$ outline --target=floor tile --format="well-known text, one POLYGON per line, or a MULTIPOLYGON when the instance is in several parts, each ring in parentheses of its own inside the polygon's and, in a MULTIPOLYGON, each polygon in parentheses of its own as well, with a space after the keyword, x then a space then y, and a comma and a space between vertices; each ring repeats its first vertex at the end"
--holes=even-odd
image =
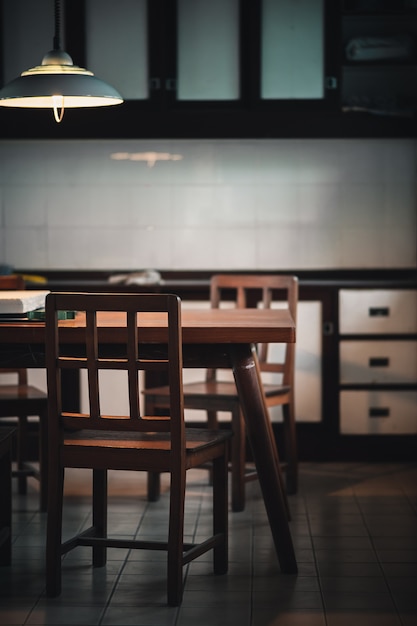
POLYGON ((352 626, 353 623, 356 626, 404 626, 399 616, 390 612, 386 613, 382 611, 359 611, 350 610, 348 611, 326 611, 326 626, 352 626))
MULTIPOLYGON (((27 496, 13 495, 13 559, 11 567, 0 567, 0 625, 5 626, 214 626, 388 626, 415 626, 417 620, 417 466, 408 464, 326 463, 301 463, 299 494, 288 497, 291 516, 290 526, 298 565, 298 575, 282 575, 277 558, 258 482, 247 484, 247 505, 244 512, 229 514, 230 545, 228 575, 213 576, 212 554, 206 554, 184 568, 185 584, 182 607, 168 607, 166 601, 166 553, 121 549, 109 550, 107 564, 102 568, 91 568, 91 548, 78 548, 64 556, 62 571, 62 593, 58 598, 48 599, 45 594, 45 557, 46 515, 38 512, 37 483, 31 483, 27 496)), ((167 527, 168 485, 164 477, 161 500, 150 504, 146 497, 146 474, 123 472, 110 475, 110 527, 119 536, 133 536, 139 531, 152 538, 163 537, 167 527)), ((186 514, 185 532, 187 537, 200 536, 211 530, 211 500, 205 471, 192 472, 186 514)), ((65 536, 90 524, 92 514, 84 472, 70 472, 66 487, 65 536)))

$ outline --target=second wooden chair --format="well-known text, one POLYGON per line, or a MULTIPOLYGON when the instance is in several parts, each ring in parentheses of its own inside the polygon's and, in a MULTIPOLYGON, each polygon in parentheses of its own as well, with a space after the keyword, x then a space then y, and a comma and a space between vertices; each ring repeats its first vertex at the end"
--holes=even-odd
MULTIPOLYGON (((241 409, 238 395, 234 382, 221 380, 218 371, 208 370, 204 381, 184 384, 184 398, 185 408, 207 411, 207 421, 209 428, 218 428, 217 412, 223 411, 231 413, 231 426, 233 433, 231 445, 232 504, 233 511, 242 511, 245 506, 245 482, 256 478, 256 472, 250 468, 247 472, 245 449, 246 441, 245 424, 241 409)), ((276 380, 264 381, 264 390, 267 407, 282 406, 285 453, 285 465, 287 494, 297 492, 298 470, 294 399, 295 344, 286 344, 282 346, 282 356, 271 358, 271 346, 264 344, 257 346, 259 363, 262 376, 267 377, 275 376, 276 380)), ((298 280, 295 276, 285 275, 214 275, 211 280, 210 295, 211 306, 215 308, 232 305, 238 308, 246 308, 250 306, 261 306, 267 309, 275 304, 287 307, 296 322, 298 298, 298 280)), ((151 414, 156 414, 167 406, 168 389, 165 385, 145 389, 147 411, 151 414)), ((156 499, 158 490, 158 477, 154 476, 149 479, 150 499, 156 499)))

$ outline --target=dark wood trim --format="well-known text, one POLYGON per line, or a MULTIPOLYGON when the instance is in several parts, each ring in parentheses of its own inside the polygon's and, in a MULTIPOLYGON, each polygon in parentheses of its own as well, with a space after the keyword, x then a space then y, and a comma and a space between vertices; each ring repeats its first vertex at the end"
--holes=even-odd
MULTIPOLYGON (((417 436, 403 435, 350 435, 336 436, 328 431, 323 425, 312 423, 297 423, 297 438, 300 461, 315 462, 337 462, 342 461, 351 462, 415 462, 415 455, 417 447, 417 436)), ((274 431, 278 449, 283 457, 282 438, 280 424, 274 424, 274 431)))
POLYGON ((244 106, 251 109, 259 98, 260 90, 261 39, 261 8, 260 4, 249 0, 241 0, 240 7, 240 77, 241 101, 244 106))
POLYGON ((85 0, 71 0, 64 3, 63 28, 63 39, 62 46, 67 53, 72 57, 74 64, 83 67, 87 67, 86 40, 86 19, 85 0))
POLYGON ((325 69, 325 80, 326 100, 333 109, 338 110, 340 102, 340 84, 341 79, 340 60, 342 57, 341 34, 341 29, 340 10, 337 2, 332 1, 324 2, 324 11, 325 57, 324 61, 325 69), (330 88, 327 84, 327 79, 332 79, 336 78, 336 84, 330 88))
POLYGON ((163 282, 153 285, 128 285, 109 283, 109 278, 114 275, 128 275, 133 270, 53 270, 20 268, 15 271, 28 276, 32 275, 41 276, 45 279, 44 283, 26 281, 26 289, 49 289, 57 291, 75 290, 98 291, 153 291, 175 291, 182 299, 208 300, 210 278, 215 273, 241 273, 274 274, 278 272, 299 276, 300 300, 324 302, 323 319, 323 335, 327 338, 324 343, 331 343, 338 334, 338 311, 337 290, 342 287, 370 289, 374 288, 413 289, 417 288, 417 268, 391 269, 375 269, 359 270, 355 269, 325 270, 286 269, 264 270, 243 269, 239 270, 222 269, 214 270, 159 270, 163 282))
MULTIPOLYGON (((4 3, 3 5, 4 0, 0 0, 0 55, 0 59, 4 59, 4 47, 5 45, 3 32, 4 34, 4 3)), ((0 89, 4 84, 4 63, 0 61, 0 89)))
MULTIPOLYGON (((248 268, 233 270, 226 268, 198 270, 179 270, 164 268, 157 268, 163 280, 192 281, 196 286, 202 281, 209 281, 213 273, 224 273, 243 274, 247 273, 264 274, 274 274, 278 272, 289 275, 297 275, 303 287, 330 287, 351 286, 369 288, 383 285, 404 288, 408 282, 412 288, 417 286, 417 266, 397 269, 383 268, 372 268, 362 269, 356 268, 322 269, 289 268, 285 269, 277 268, 262 270, 255 270, 248 268)), ((63 269, 29 268, 14 268, 15 273, 42 276, 48 281, 55 282, 75 281, 81 284, 87 281, 97 281, 106 282, 110 276, 117 274, 128 274, 136 270, 129 268, 115 270, 109 269, 87 269, 83 270, 63 269)), ((44 288, 43 286, 32 284, 36 288, 44 288)))
MULTIPOLYGON (((166 89, 166 80, 176 78, 176 30, 173 26, 177 18, 176 0, 148 0, 149 52, 149 79, 159 79, 160 87, 151 91, 148 100, 130 100, 119 106, 94 109, 72 110, 65 115, 61 124, 54 124, 49 110, 0 108, 0 139, 194 139, 232 139, 283 138, 287 139, 344 138, 417 138, 417 119, 359 113, 342 113, 340 109, 341 10, 338 1, 325 0, 325 75, 337 78, 336 89, 326 89, 323 100, 260 101, 260 37, 261 3, 253 0, 240 0, 240 35, 241 99, 235 102, 178 102, 175 97, 176 89, 166 89)), ((85 0, 73 0, 65 3, 64 44, 76 64, 86 66, 86 43, 85 0)), ((0 22, 1 27, 3 1, 0 0, 0 22)), ((3 71, 0 67, 0 85, 3 71)), ((0 27, 0 49, 2 36, 0 27)))
POLYGON ((184 108, 161 110, 149 101, 128 101, 116 107, 104 107, 96 109, 73 109, 64 118, 61 124, 52 124, 49 110, 23 110, 8 108, 0 108, 0 139, 214 139, 284 139, 379 138, 417 138, 416 120, 405 118, 391 118, 363 113, 342 113, 337 110, 318 111, 312 107, 294 104, 290 108, 284 103, 265 104, 260 108, 249 110, 228 104, 223 107, 216 103, 215 108, 208 108, 206 103, 192 107, 184 102, 184 108))

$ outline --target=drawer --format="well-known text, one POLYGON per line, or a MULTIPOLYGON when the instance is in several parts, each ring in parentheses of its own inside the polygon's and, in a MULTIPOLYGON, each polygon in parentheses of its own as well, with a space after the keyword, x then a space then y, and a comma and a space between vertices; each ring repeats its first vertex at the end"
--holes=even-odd
POLYGON ((340 383, 346 383, 373 384, 371 383, 408 384, 417 383, 417 341, 340 341, 340 383))
POLYGON ((345 435, 354 434, 362 435, 407 434, 417 435, 417 391, 370 391, 343 391, 340 395, 340 432, 345 435))
POLYGON ((374 290, 339 290, 339 309, 340 313, 339 326, 340 334, 359 334, 417 333, 417 290, 386 290, 376 289, 374 290))

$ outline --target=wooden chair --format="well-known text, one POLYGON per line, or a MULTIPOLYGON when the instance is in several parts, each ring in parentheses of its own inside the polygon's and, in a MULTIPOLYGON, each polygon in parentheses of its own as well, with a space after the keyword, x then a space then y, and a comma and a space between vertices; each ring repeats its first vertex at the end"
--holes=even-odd
MULTIPOLYGON (((234 382, 219 381, 219 372, 208 370, 204 381, 184 384, 184 406, 188 409, 206 410, 207 414, 207 423, 210 429, 218 427, 217 412, 222 411, 230 412, 233 436, 231 443, 232 506, 233 511, 242 511, 245 506, 245 482, 256 478, 256 471, 247 469, 246 460, 246 443, 245 424, 234 382)), ((283 346, 283 358, 278 362, 269 359, 272 346, 264 345, 257 346, 260 368, 263 376, 277 375, 281 380, 272 382, 263 382, 267 407, 282 405, 285 452, 286 487, 287 493, 295 493, 297 489, 298 466, 297 455, 294 400, 295 344, 287 344, 283 346)), ((238 308, 259 305, 267 309, 276 300, 281 300, 296 321, 298 297, 298 280, 295 276, 275 275, 213 275, 211 282, 211 306, 217 308, 231 302, 238 308)), ((156 414, 166 407, 168 390, 166 386, 145 389, 147 413, 156 414)), ((149 479, 149 500, 156 499, 159 489, 157 476, 151 475, 149 479)))
POLYGON ((167 584, 168 604, 175 605, 181 604, 183 589, 183 565, 213 548, 214 574, 225 574, 228 568, 227 545, 228 500, 227 495, 227 470, 228 436, 223 432, 185 429, 182 386, 182 354, 180 300, 175 295, 153 294, 68 294, 50 293, 46 301, 46 345, 49 404, 48 436, 49 440, 49 476, 46 561, 46 587, 48 596, 60 595, 61 587, 61 556, 77 546, 91 546, 93 566, 103 566, 106 562, 106 552, 108 547, 167 550, 167 584), (170 472, 170 502, 168 539, 163 542, 112 538, 107 531, 107 473, 109 469, 170 472), (213 535, 199 543, 184 543, 184 506, 186 486, 186 471, 207 462, 213 462, 213 535), (91 468, 93 477, 93 520, 90 528, 62 543, 63 488, 65 468, 91 468), (141 379, 138 372, 147 370, 167 372, 170 381, 169 416, 157 419, 140 414, 139 406, 141 379), (100 410, 101 370, 125 370, 129 404, 129 416, 102 415, 100 410), (61 405, 61 371, 66 368, 88 371, 89 409, 87 413, 65 413, 61 405), (167 316, 168 346, 161 346, 157 356, 150 352, 145 343, 141 343, 141 315, 147 313, 167 316), (121 344, 118 340, 111 354, 104 352, 100 342, 102 328, 97 328, 97 319, 104 310, 118 316, 123 311, 127 327, 121 344), (86 325, 81 338, 77 321, 70 323, 64 348, 57 318, 57 310, 76 310, 78 319, 85 314, 86 325), (71 352, 70 333, 76 333, 77 341, 71 352))
MULTIPOLYGON (((0 374, 8 374, 7 378, 11 378, 10 382, 0 384, 0 418, 17 419, 16 469, 12 470, 12 476, 18 478, 18 492, 24 495, 27 491, 27 477, 33 477, 39 480, 40 490, 40 511, 46 511, 47 503, 47 468, 46 447, 47 393, 28 383, 27 369, 21 368, 4 367, 0 369, 0 374), (39 467, 28 461, 28 416, 38 416, 39 422, 38 445, 38 455, 39 467)), ((23 290, 25 285, 22 277, 17 275, 0 276, 0 290, 23 290)))

